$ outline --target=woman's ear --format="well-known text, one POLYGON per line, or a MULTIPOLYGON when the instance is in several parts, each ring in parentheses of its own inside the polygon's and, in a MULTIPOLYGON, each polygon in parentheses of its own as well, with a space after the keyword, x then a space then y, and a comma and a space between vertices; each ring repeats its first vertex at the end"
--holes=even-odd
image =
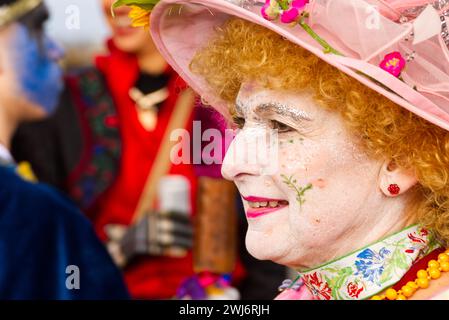
POLYGON ((378 179, 379 187, 383 194, 388 197, 395 197, 405 193, 406 192, 415 185, 417 184, 417 180, 416 176, 412 170, 405 170, 397 166, 394 162, 389 160, 390 161, 385 161, 380 170, 378 179))

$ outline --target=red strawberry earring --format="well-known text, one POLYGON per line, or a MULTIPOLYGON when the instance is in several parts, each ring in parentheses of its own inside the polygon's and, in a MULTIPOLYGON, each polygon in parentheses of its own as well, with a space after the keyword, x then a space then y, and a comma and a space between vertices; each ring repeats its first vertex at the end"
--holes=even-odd
POLYGON ((396 184, 390 184, 388 188, 388 192, 389 191, 391 195, 398 195, 400 191, 400 187, 396 184))

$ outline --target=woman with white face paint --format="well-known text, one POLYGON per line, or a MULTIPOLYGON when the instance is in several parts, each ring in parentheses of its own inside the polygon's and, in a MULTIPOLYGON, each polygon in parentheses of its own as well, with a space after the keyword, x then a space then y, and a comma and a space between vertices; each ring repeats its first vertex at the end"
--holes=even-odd
MULTIPOLYGON (((240 130, 223 163, 222 174, 236 183, 244 201, 249 225, 246 241, 249 251, 258 259, 269 259, 296 269, 299 277, 277 298, 282 299, 423 299, 448 297, 449 284, 449 252, 446 247, 449 241, 449 90, 446 18, 449 8, 449 1, 398 1, 276 0, 163 0, 154 6, 151 18, 152 35, 160 51, 185 80, 212 105, 233 119, 240 130)), ((155 1, 148 1, 146 9, 155 1)))
POLYGON ((71 203, 56 191, 42 184, 27 182, 31 174, 21 177, 22 172, 16 165, 9 151, 11 136, 20 122, 44 118, 54 111, 62 86, 62 74, 57 61, 62 57, 63 53, 52 40, 48 39, 43 30, 43 26, 48 17, 48 11, 42 0, 0 0, 0 260, 0 299, 11 300, 36 299, 127 299, 128 294, 120 273, 97 237, 91 225, 71 203))

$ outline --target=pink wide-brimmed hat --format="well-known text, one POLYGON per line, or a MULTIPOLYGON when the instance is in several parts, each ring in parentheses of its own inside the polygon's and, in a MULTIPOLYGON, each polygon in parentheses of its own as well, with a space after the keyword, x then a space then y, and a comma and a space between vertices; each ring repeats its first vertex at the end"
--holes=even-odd
POLYGON ((151 32, 156 45, 168 62, 192 88, 214 107, 226 115, 228 105, 216 95, 202 77, 191 72, 188 66, 196 52, 210 42, 214 37, 217 27, 221 26, 229 19, 235 17, 266 27, 305 49, 401 106, 436 125, 449 131, 449 37, 445 19, 449 14, 449 0, 432 1, 426 0, 264 0, 161 0, 153 10, 151 17, 151 32))

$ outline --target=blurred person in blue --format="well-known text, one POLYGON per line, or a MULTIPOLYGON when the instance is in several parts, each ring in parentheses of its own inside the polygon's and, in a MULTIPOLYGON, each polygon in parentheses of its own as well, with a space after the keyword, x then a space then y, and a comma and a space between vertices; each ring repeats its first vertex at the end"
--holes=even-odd
POLYGON ((87 220, 66 198, 48 186, 33 181, 33 175, 23 167, 16 165, 9 151, 12 135, 20 123, 42 119, 51 114, 56 107, 63 86, 62 73, 57 63, 63 54, 62 50, 43 32, 43 26, 48 17, 48 11, 42 0, 0 0, 0 299, 12 300, 23 299, 127 299, 128 294, 119 271, 115 266, 87 220))

